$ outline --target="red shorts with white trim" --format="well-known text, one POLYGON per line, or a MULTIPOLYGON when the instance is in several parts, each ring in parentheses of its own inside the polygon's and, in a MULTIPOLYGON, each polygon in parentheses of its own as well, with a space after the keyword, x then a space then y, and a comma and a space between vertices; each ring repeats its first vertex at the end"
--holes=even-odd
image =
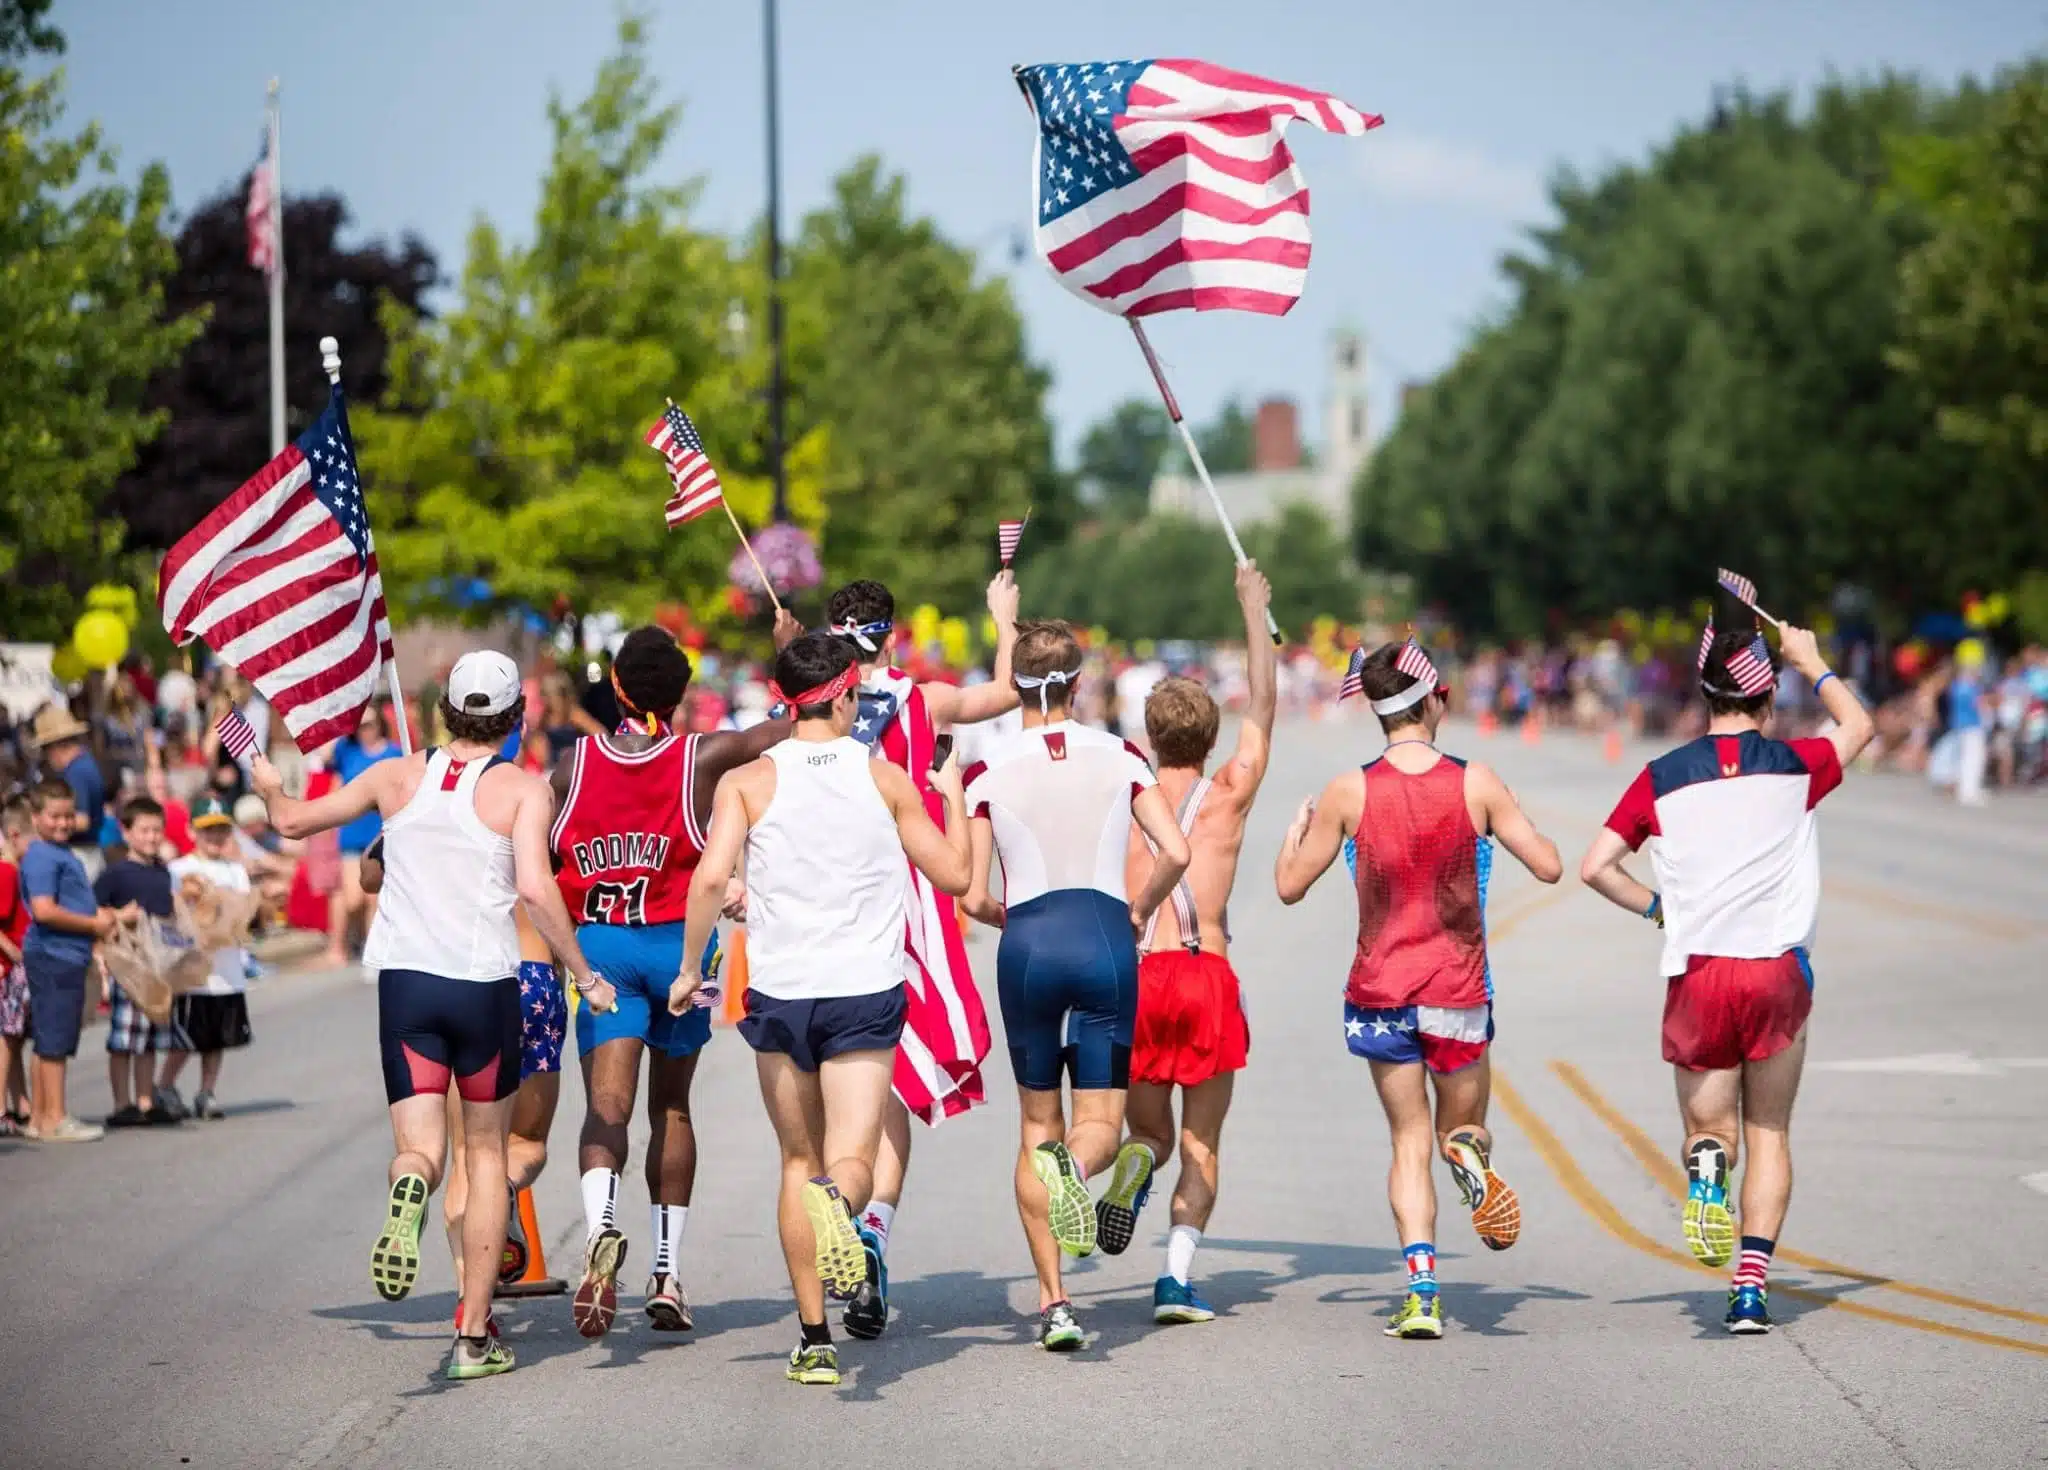
POLYGON ((1345 1002, 1344 1027, 1347 1047, 1353 1054, 1374 1061, 1396 1064, 1420 1062, 1432 1073, 1456 1072, 1481 1060, 1495 1034, 1491 1006, 1452 1008, 1419 1005, 1385 1009, 1367 1009, 1345 1002))
POLYGON ((1243 1069, 1248 1059, 1249 1033, 1238 977, 1222 956, 1176 949, 1145 954, 1140 959, 1138 1001, 1130 1070, 1131 1081, 1192 1087, 1218 1075, 1243 1069))
POLYGON ((1690 957, 1685 974, 1669 979, 1662 1028, 1663 1056, 1672 1064, 1693 1071, 1724 1070, 1770 1058, 1797 1040, 1811 1012, 1813 982, 1810 961, 1802 948, 1774 958, 1690 957))

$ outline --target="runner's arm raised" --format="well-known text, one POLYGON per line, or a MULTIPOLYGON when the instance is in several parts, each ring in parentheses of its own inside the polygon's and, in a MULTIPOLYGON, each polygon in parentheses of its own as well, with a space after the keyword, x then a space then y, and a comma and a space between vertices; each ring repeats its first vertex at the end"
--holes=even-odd
POLYGON ((670 986, 668 1007, 671 1014, 681 1016, 689 1010, 704 979, 697 958, 705 953, 725 902, 727 886, 739 862, 750 823, 743 791, 755 769, 746 766, 719 781, 713 798, 707 845, 698 862, 688 890, 682 968, 670 986))
POLYGON ((342 787, 309 801, 286 796, 281 775, 262 752, 254 752, 250 762, 253 788, 264 800, 271 825, 283 838, 299 839, 339 827, 378 808, 382 797, 408 763, 402 760, 379 761, 342 787))
POLYGON ((1543 884, 1556 884, 1564 873, 1556 844, 1537 830, 1520 807, 1513 793, 1490 768, 1478 762, 1467 765, 1466 782, 1484 812, 1487 830, 1543 884))
POLYGON ((1142 889, 1131 901, 1131 916, 1134 927, 1141 927, 1168 897, 1185 872, 1191 858, 1189 845, 1170 804, 1156 785, 1151 785, 1136 794, 1132 802, 1132 817, 1152 843, 1155 850, 1151 871, 1142 889))
POLYGON ((1006 906, 993 898, 989 885, 994 849, 992 819, 983 815, 977 815, 970 822, 971 874, 970 885, 962 903, 967 914, 983 924, 997 928, 1005 927, 1006 906))
POLYGON ((991 719, 1019 706, 1020 698, 1012 683, 1012 656, 1017 635, 1018 590, 1011 572, 1004 570, 988 585, 987 608, 997 627, 997 643, 991 680, 969 689, 946 684, 923 684, 926 708, 935 723, 941 726, 976 723, 991 719))
POLYGON ((939 891, 955 898, 967 891, 971 877, 968 826, 956 763, 951 757, 934 778, 934 788, 940 791, 946 803, 947 829, 942 831, 930 818, 922 798, 905 771, 883 760, 870 762, 878 790, 894 816, 905 854, 939 891))
POLYGON ((516 889, 531 921, 567 972, 572 983, 596 1012, 610 1011, 615 1003, 612 988, 600 977, 593 976, 576 939, 575 930, 556 882, 550 857, 550 829, 555 805, 548 785, 520 773, 522 789, 514 813, 512 836, 516 889))
POLYGON ((1270 582, 1250 560, 1235 574, 1239 604, 1245 619, 1247 652, 1248 708, 1240 726, 1236 752, 1219 773, 1219 781, 1242 803, 1248 805, 1258 790, 1269 764, 1271 737, 1277 709, 1277 650, 1267 633, 1265 621, 1271 597, 1270 582))
POLYGON ((1834 676, 1819 652, 1817 638, 1813 632, 1787 624, 1780 629, 1781 650, 1785 661, 1801 672, 1815 686, 1820 702, 1836 727, 1825 736, 1835 749, 1838 762, 1845 770, 1867 747, 1875 734, 1875 722, 1858 697, 1839 676, 1834 676))
POLYGON ((1356 829, 1362 799, 1358 774, 1348 773, 1332 780, 1319 799, 1305 800, 1283 840, 1275 869, 1276 890, 1283 904, 1298 903, 1340 853, 1344 837, 1356 829))

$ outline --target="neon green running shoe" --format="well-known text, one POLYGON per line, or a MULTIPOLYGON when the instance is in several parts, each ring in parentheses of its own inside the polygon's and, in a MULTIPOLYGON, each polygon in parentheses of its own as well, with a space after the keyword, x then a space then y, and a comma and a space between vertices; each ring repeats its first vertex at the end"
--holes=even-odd
POLYGON ((1096 1219, 1091 1198, 1076 1164, 1064 1143, 1054 1141, 1041 1144, 1032 1152, 1031 1161, 1034 1172, 1047 1189, 1050 1228, 1062 1251, 1076 1257, 1085 1257, 1094 1251, 1096 1244, 1096 1219))
POLYGON ((1443 1333, 1443 1322, 1439 1298, 1436 1293, 1424 1294, 1412 1292, 1407 1295, 1403 1307, 1393 1315, 1384 1331, 1384 1335, 1404 1339, 1440 1339, 1443 1333))
POLYGON ((389 1188, 386 1225, 372 1250, 371 1277, 379 1295, 389 1302, 403 1300, 414 1286, 419 1270, 419 1232, 430 1188, 425 1177, 408 1173, 393 1181, 389 1188))
POLYGON ((832 1344, 800 1344, 791 1352, 785 1377, 790 1381, 806 1385, 837 1386, 842 1380, 836 1353, 836 1346, 832 1344))
POLYGON ((498 1375, 511 1371, 516 1366, 513 1354, 495 1337, 473 1339, 457 1336, 445 1372, 446 1378, 452 1381, 464 1381, 498 1375))
POLYGON ((1104 1197, 1095 1206, 1098 1243, 1105 1254, 1120 1255, 1131 1244, 1138 1215, 1149 1196, 1154 1160, 1150 1148, 1136 1140, 1124 1143, 1116 1158, 1110 1185, 1104 1197))
POLYGON ((1690 1183, 1682 1217, 1683 1234, 1692 1255, 1704 1265, 1714 1268, 1725 1267, 1733 1257, 1736 1235, 1734 1218, 1727 1207, 1725 1187, 1697 1177, 1690 1183))
POLYGON ((1077 1351, 1085 1345, 1085 1335, 1074 1314, 1070 1303, 1064 1300, 1045 1308, 1041 1314, 1038 1345, 1046 1351, 1063 1353, 1077 1351))
POLYGON ((866 1254, 854 1220, 832 1179, 820 1175, 804 1183, 799 1199, 813 1231, 816 1268, 826 1295, 839 1300, 851 1300, 867 1281, 866 1254))

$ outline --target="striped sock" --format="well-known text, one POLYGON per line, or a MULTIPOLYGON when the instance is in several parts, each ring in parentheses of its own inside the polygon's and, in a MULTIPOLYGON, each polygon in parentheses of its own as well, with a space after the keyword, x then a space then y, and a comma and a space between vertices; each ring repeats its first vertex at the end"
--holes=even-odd
POLYGON ((1775 1244, 1773 1239, 1744 1235, 1740 1241, 1740 1250, 1731 1284, 1735 1288, 1753 1286, 1761 1289, 1766 1287, 1768 1272, 1775 1244))
POLYGON ((1437 1293, 1436 1256, 1433 1244, 1429 1242, 1415 1242, 1404 1247, 1409 1277, 1409 1292, 1424 1295, 1433 1295, 1437 1293))

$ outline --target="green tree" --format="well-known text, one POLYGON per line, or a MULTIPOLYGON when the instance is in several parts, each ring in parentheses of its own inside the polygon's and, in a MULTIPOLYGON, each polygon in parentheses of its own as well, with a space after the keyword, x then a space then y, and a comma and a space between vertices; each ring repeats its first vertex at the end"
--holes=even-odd
POLYGON ((162 415, 145 409, 144 393, 151 376, 173 361, 201 327, 197 317, 163 320, 163 283, 176 261, 163 227, 170 185, 161 165, 149 165, 131 190, 117 182, 115 157, 93 125, 73 137, 61 136, 63 72, 32 79, 23 69, 29 57, 60 52, 63 38, 44 21, 47 0, 0 0, 0 343, 0 619, 0 628, 13 637, 63 638, 84 589, 117 564, 122 524, 99 510, 106 491, 162 425, 162 415))
POLYGON ((1253 418, 1246 411, 1241 401, 1233 397, 1224 404, 1214 419, 1194 430, 1197 444, 1210 471, 1217 475, 1249 471, 1253 466, 1255 454, 1255 435, 1253 418))
POLYGON ((1079 447, 1077 474, 1082 492, 1091 503, 1110 514, 1131 518, 1143 516, 1148 508, 1152 482, 1176 432, 1164 409, 1155 399, 1131 398, 1118 403, 1109 414, 1086 429, 1079 447))

